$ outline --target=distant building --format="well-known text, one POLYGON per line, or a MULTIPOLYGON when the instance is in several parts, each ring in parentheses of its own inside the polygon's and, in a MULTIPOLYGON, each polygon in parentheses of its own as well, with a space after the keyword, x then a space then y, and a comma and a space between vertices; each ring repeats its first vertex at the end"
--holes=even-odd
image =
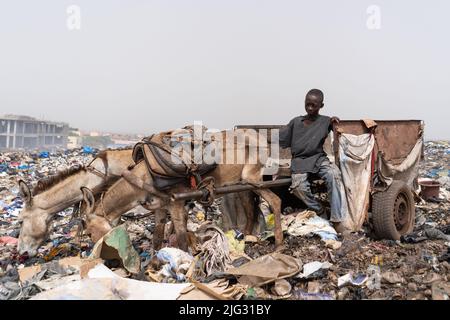
POLYGON ((34 149, 46 149, 67 148, 68 134, 69 125, 66 123, 45 121, 26 116, 8 115, 0 116, 0 150, 6 150, 23 149, 27 150, 34 149))
POLYGON ((74 128, 69 128, 68 139, 67 148, 70 149, 76 149, 81 147, 82 143, 82 138, 81 133, 78 129, 74 128))

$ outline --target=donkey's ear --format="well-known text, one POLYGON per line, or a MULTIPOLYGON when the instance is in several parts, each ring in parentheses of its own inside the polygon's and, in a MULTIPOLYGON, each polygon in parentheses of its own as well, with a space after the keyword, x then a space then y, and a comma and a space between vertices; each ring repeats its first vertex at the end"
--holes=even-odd
POLYGON ((81 190, 83 194, 83 200, 86 207, 86 209, 85 214, 88 215, 92 214, 94 211, 95 202, 95 198, 93 193, 89 188, 85 187, 81 187, 81 190))
POLYGON ((32 201, 32 194, 28 185, 22 180, 20 180, 19 183, 19 188, 22 199, 23 198, 27 205, 31 205, 32 201))

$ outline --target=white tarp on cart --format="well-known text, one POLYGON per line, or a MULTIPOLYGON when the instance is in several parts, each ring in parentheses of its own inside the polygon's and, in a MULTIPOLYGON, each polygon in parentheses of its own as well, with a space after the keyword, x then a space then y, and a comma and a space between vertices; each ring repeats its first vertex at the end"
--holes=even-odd
MULTIPOLYGON (((341 134, 339 141, 339 159, 343 182, 347 198, 349 216, 345 224, 346 227, 355 231, 361 228, 367 213, 369 204, 371 177, 371 156, 375 143, 375 136, 370 133, 359 135, 341 134)), ((422 151, 423 141, 420 137, 410 152, 402 162, 398 164, 394 164, 387 161, 382 157, 382 153, 379 153, 377 161, 377 175, 378 181, 384 183, 387 189, 394 180, 402 180, 413 189, 417 188, 414 184, 422 151)))
POLYGON ((370 133, 361 135, 341 134, 339 141, 339 157, 340 167, 348 205, 348 215, 344 224, 346 228, 355 231, 360 230, 364 222, 365 216, 368 208, 370 192, 371 166, 371 156, 375 142, 374 136, 370 133))
POLYGON ((416 179, 420 160, 422 154, 423 142, 422 138, 420 137, 411 151, 405 159, 401 163, 396 165, 392 164, 387 161, 379 154, 378 161, 378 178, 388 186, 390 186, 393 180, 402 180, 409 186, 413 189, 417 189, 418 186, 414 186, 414 180, 416 179))

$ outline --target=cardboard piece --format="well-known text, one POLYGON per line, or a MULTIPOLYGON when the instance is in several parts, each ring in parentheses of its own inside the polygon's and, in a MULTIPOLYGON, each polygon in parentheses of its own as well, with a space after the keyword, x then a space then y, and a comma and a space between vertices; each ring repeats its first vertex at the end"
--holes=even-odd
POLYGON ((91 259, 100 258, 107 260, 114 259, 120 260, 127 271, 131 273, 136 274, 140 272, 140 257, 136 250, 133 247, 127 231, 124 225, 119 225, 119 226, 111 230, 96 243, 90 256, 91 259))

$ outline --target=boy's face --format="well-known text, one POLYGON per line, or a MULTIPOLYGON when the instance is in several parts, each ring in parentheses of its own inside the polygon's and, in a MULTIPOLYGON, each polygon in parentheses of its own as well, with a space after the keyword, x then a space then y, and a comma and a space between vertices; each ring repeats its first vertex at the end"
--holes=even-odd
POLYGON ((305 109, 308 115, 311 116, 316 116, 319 114, 319 110, 323 107, 323 102, 318 96, 314 95, 307 95, 305 99, 305 109))

